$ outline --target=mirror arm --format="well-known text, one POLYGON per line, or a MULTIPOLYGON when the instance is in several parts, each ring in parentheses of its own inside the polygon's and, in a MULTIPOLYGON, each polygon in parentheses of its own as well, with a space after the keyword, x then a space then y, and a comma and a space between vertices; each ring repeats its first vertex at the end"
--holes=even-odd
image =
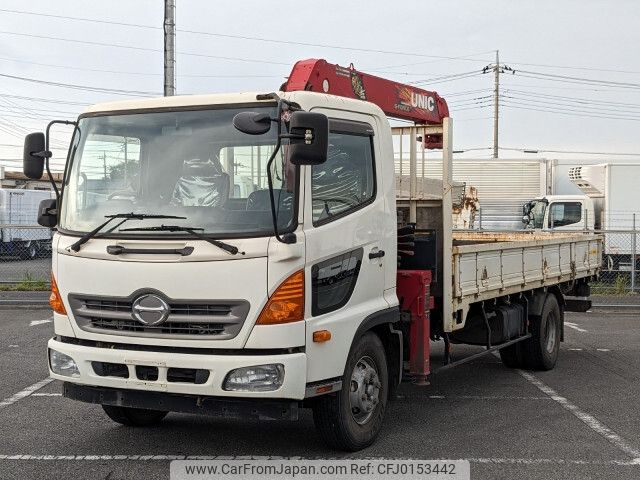
POLYGON ((51 184, 55 193, 57 200, 60 201, 60 193, 51 173, 49 159, 53 156, 49 148, 50 141, 50 128, 55 124, 72 125, 77 128, 77 122, 73 121, 58 120, 54 120, 48 123, 46 128, 45 143, 45 150, 35 155, 42 156, 45 161, 45 167, 51 184))
POLYGON ((295 234, 289 235, 281 236, 278 231, 277 219, 273 187, 273 181, 271 171, 271 167, 275 158, 281 147, 281 139, 283 138, 281 134, 282 128, 282 122, 280 119, 281 112, 283 111, 282 106, 283 101, 279 100, 277 109, 278 115, 277 126, 278 124, 277 141, 274 150, 269 159, 266 166, 271 210, 274 231, 274 235, 279 242, 287 244, 295 243, 296 239, 295 234))

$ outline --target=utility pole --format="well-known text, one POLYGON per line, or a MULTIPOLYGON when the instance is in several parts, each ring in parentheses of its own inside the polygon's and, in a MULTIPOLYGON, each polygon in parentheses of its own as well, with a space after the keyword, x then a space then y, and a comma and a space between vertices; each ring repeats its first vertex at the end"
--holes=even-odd
POLYGON ((176 94, 175 77, 175 0, 165 0, 164 11, 164 96, 172 96, 176 94))
POLYGON ((493 139, 493 157, 498 159, 499 153, 499 139, 498 141, 499 133, 499 81, 500 71, 499 54, 499 50, 496 50, 496 58, 494 68, 494 116, 493 139))

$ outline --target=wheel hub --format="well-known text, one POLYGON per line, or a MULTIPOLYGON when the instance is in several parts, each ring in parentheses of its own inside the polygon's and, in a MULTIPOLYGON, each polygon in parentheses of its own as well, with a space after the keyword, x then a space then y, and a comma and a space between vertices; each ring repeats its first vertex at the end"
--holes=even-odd
POLYGON ((375 364, 370 357, 361 357, 356 364, 351 375, 350 386, 350 394, 349 396, 352 416, 358 424, 363 424, 369 421, 373 415, 374 411, 380 400, 380 389, 381 385, 375 364))
POLYGON ((550 314, 547 319, 545 333, 545 348, 547 352, 551 354, 554 351, 556 344, 557 320, 555 315, 550 314))

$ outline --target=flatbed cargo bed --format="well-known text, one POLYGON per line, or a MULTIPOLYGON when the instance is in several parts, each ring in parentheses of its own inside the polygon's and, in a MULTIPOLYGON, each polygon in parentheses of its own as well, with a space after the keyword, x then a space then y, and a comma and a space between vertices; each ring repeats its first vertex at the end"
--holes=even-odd
POLYGON ((454 312, 462 310, 461 322, 452 326, 452 331, 463 327, 466 312, 471 304, 538 288, 547 287, 597 275, 601 265, 602 240, 599 235, 578 233, 527 232, 494 232, 454 231, 452 251, 453 289, 452 299, 454 312))

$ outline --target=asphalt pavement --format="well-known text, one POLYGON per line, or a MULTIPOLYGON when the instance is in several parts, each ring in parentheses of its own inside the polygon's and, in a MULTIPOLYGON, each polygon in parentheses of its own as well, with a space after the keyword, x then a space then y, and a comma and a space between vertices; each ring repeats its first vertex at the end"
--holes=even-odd
MULTIPOLYGON (((152 428, 134 429, 111 423, 99 406, 73 402, 60 396, 61 384, 47 381, 46 340, 54 334, 50 311, 43 309, 0 309, 0 479, 50 478, 81 479, 169 478, 169 459, 196 456, 259 457, 469 459, 472 479, 640 479, 640 316, 636 313, 605 313, 567 314, 566 339, 557 368, 549 372, 528 372, 506 369, 494 355, 432 376, 430 387, 402 384, 399 398, 389 404, 383 431, 374 446, 352 455, 327 450, 315 432, 310 413, 304 412, 299 422, 235 421, 171 413, 161 425, 152 428)), ((454 355, 462 355, 475 349, 455 346, 454 355)))

